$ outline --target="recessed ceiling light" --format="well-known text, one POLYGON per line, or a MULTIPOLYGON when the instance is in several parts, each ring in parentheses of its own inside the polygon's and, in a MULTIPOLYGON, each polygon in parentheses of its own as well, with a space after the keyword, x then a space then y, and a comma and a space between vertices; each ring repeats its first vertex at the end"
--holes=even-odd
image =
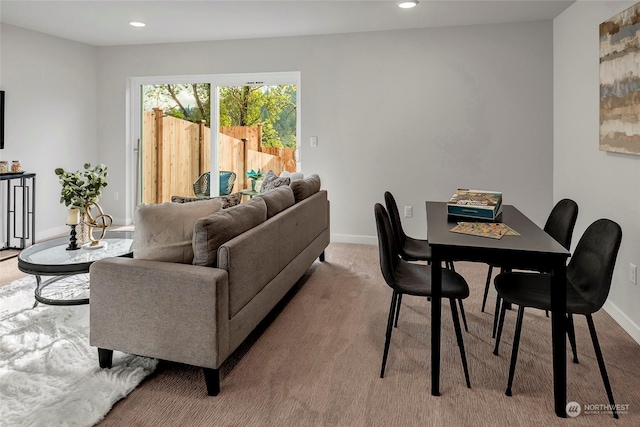
POLYGON ((418 5, 419 2, 416 0, 414 1, 403 1, 398 3, 398 6, 401 8, 407 9, 412 8, 418 5))
POLYGON ((129 24, 134 27, 145 27, 146 25, 145 23, 137 21, 133 21, 129 23, 129 24))

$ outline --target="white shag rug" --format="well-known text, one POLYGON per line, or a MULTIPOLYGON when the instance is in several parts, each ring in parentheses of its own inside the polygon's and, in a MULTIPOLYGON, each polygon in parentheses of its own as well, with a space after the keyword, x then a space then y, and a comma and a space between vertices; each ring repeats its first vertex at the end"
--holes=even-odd
POLYGON ((127 395, 156 368, 158 360, 114 352, 112 369, 99 369, 97 349, 89 345, 89 305, 71 306, 49 306, 41 304, 32 309, 34 302, 35 277, 29 276, 0 289, 0 426, 91 426, 102 420, 116 402, 127 395))

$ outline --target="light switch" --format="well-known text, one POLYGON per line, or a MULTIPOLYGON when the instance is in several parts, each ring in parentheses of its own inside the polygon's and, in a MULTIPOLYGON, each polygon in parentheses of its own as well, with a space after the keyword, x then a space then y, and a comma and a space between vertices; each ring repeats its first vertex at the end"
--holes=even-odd
POLYGON ((311 136, 310 141, 310 146, 313 147, 318 147, 318 137, 316 136, 311 136))

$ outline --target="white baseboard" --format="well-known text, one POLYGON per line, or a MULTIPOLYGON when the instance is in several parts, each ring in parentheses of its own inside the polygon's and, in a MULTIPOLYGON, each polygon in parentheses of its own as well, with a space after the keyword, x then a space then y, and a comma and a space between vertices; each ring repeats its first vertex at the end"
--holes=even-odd
POLYGON ((623 312, 614 304, 607 300, 604 305, 603 308, 613 319, 615 321, 640 345, 640 327, 635 323, 623 312))
POLYGON ((369 245, 377 245, 378 243, 376 237, 369 236, 353 235, 335 234, 331 234, 330 238, 331 242, 344 243, 364 244, 369 245))

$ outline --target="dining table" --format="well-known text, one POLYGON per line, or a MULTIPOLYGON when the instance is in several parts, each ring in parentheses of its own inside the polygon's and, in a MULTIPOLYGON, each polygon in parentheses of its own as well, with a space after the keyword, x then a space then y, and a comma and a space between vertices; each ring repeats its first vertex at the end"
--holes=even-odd
POLYGON ((554 410, 558 417, 566 417, 566 299, 566 262, 571 253, 513 205, 503 205, 501 214, 494 221, 504 224, 516 232, 514 235, 507 235, 497 238, 453 232, 450 230, 462 222, 474 222, 474 219, 449 216, 447 209, 447 202, 435 201, 426 201, 427 227, 427 238, 432 251, 431 277, 432 285, 431 314, 431 395, 440 396, 440 370, 442 261, 466 261, 486 263, 498 266, 506 270, 517 269, 541 271, 550 274, 552 283, 551 290, 551 312, 554 410))

